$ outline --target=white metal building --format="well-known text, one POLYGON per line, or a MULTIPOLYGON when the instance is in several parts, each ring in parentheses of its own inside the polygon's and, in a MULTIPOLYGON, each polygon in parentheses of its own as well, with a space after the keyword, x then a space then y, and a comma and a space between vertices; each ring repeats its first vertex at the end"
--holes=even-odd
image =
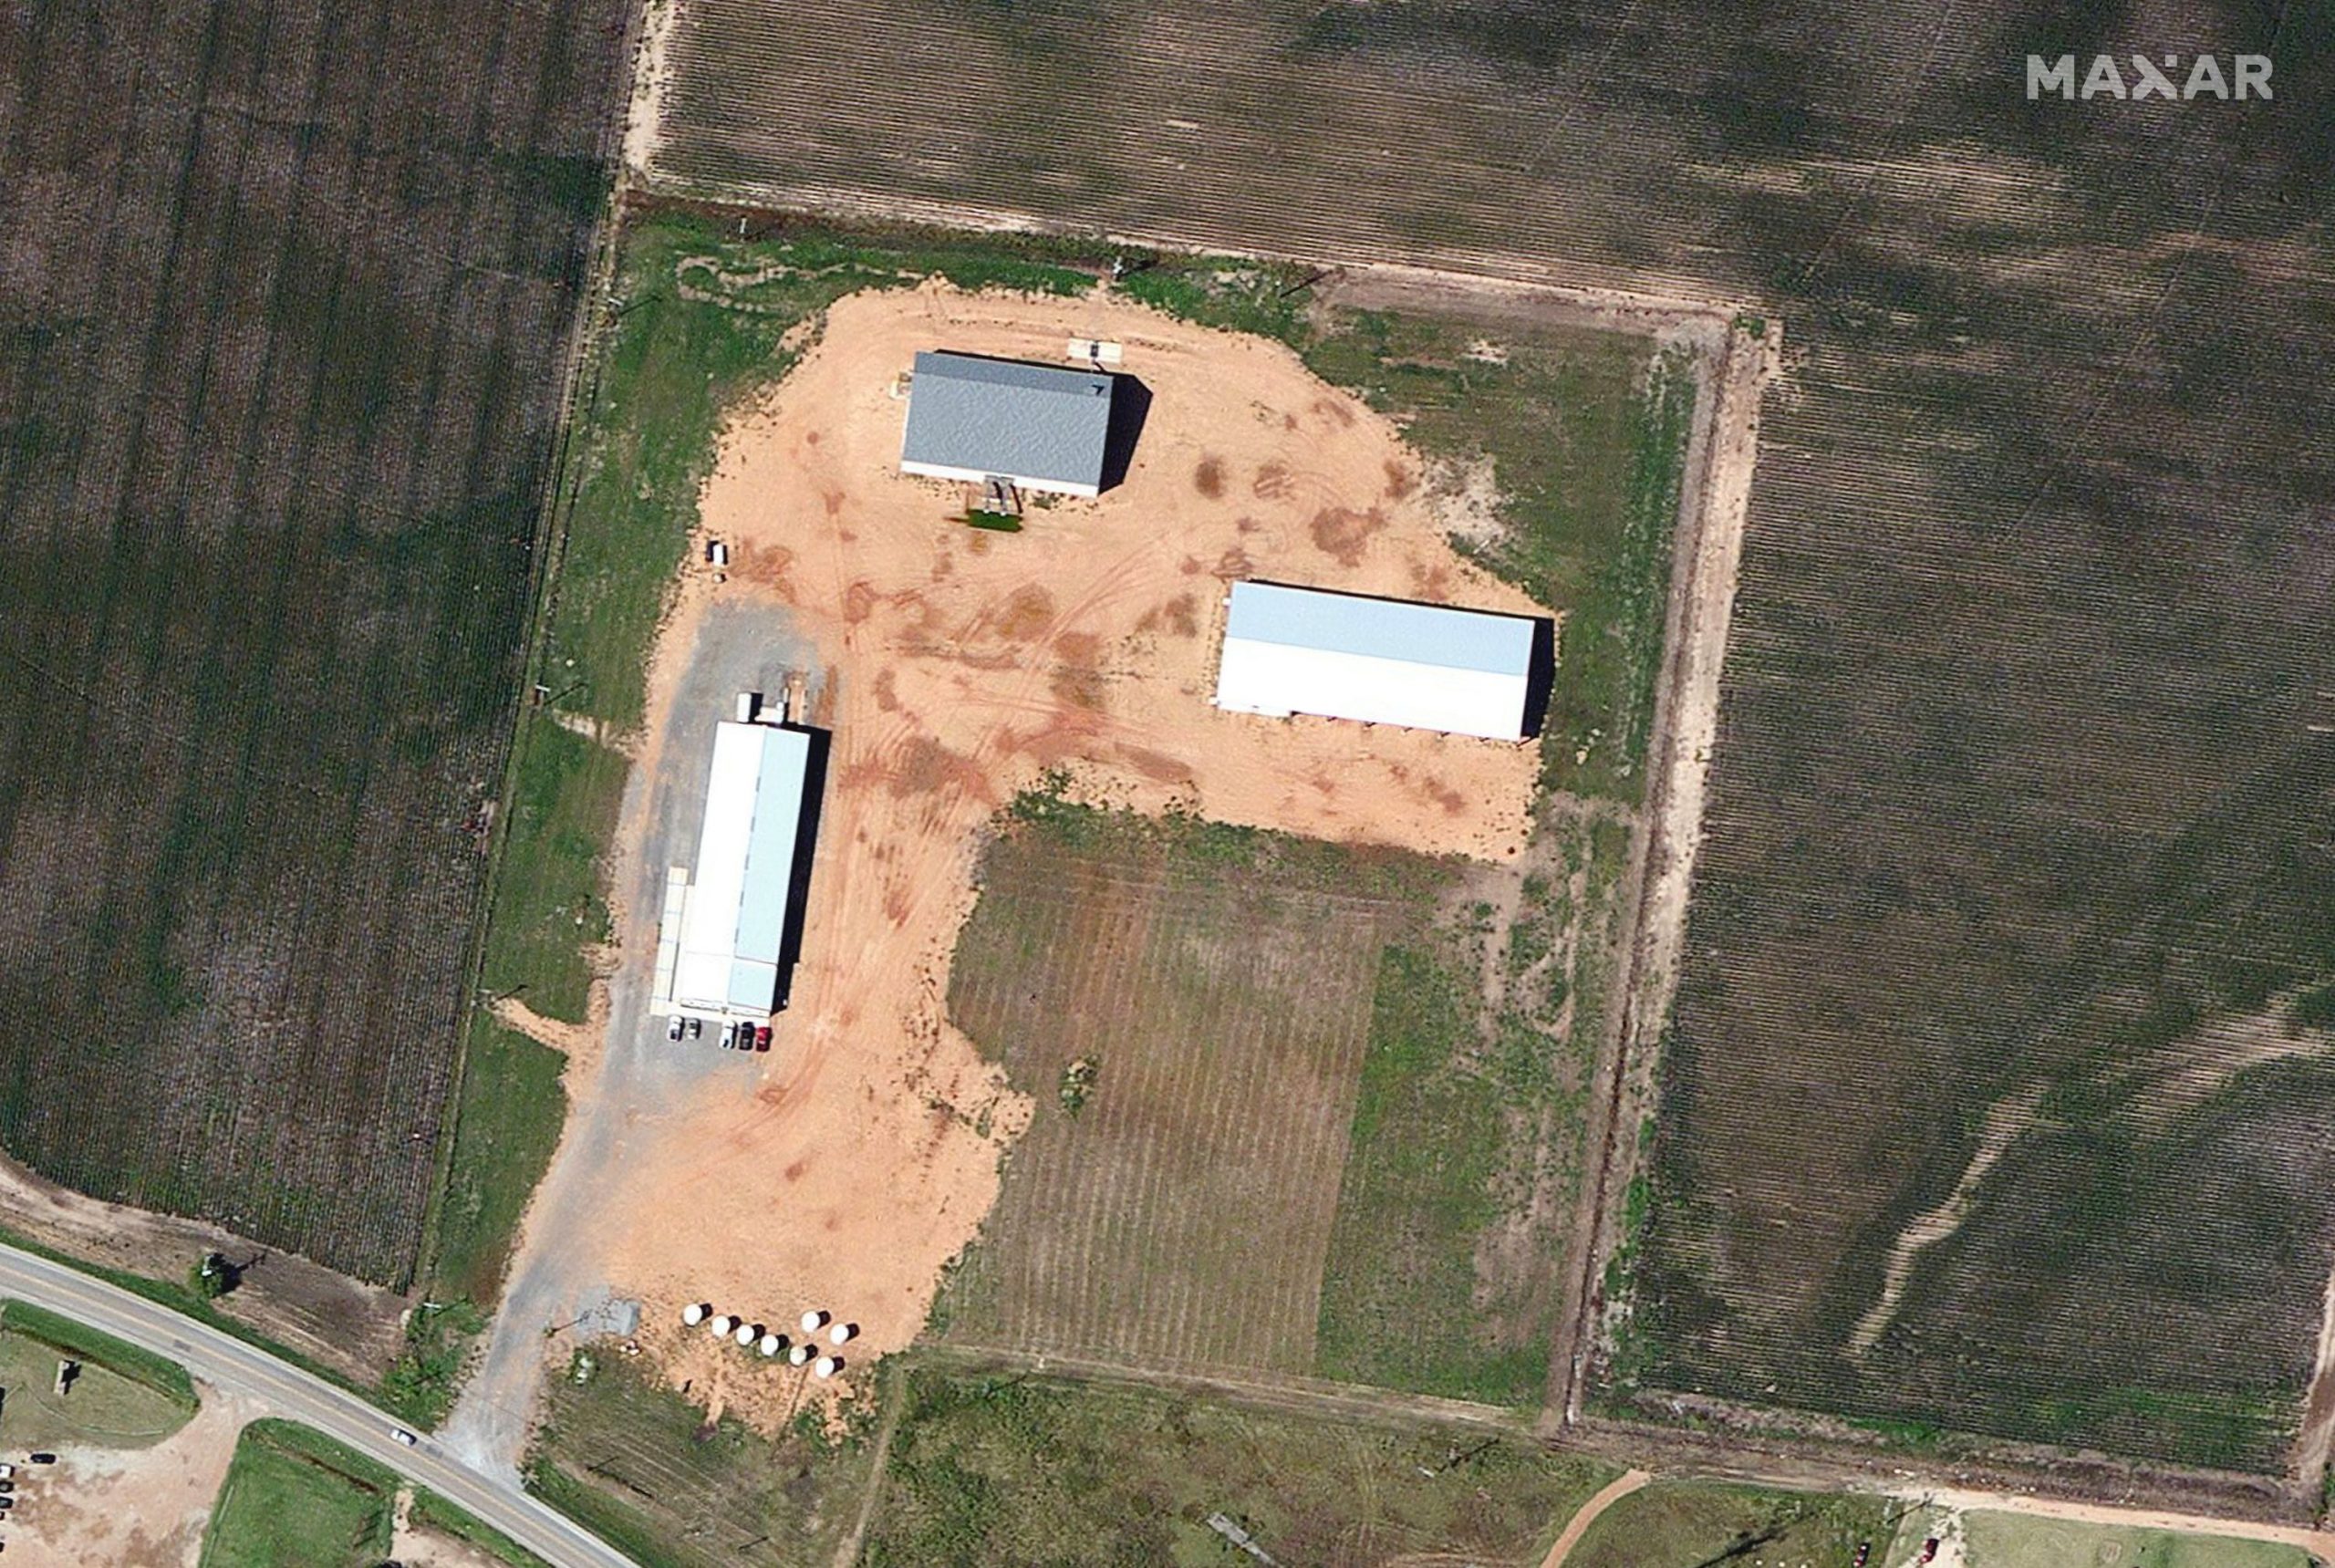
POLYGON ((1303 713, 1514 741, 1527 734, 1537 626, 1528 618, 1254 582, 1237 582, 1231 588, 1214 704, 1220 709, 1280 717, 1303 713))
POLYGON ((790 919, 794 903, 798 846, 806 816, 814 736, 807 731, 773 724, 723 721, 717 727, 694 873, 674 867, 669 877, 652 998, 658 1009, 721 1020, 760 1020, 769 1017, 783 992, 784 969, 792 958, 790 919))

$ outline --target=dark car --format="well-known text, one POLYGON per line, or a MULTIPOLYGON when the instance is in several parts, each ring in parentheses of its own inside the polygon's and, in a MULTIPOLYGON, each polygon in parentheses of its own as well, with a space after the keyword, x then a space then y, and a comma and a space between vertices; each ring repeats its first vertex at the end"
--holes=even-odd
POLYGON ((57 1462, 57 1455, 52 1452, 35 1452, 28 1455, 28 1462, 35 1464, 50 1465, 57 1462))
POLYGON ((701 1039, 703 1032, 703 1020, 693 1016, 689 1019, 688 1028, 689 1037, 692 1040, 701 1039))
POLYGON ((1852 1568, 1866 1568, 1871 1550, 1871 1542, 1866 1542, 1859 1543, 1853 1557, 1852 1568))
POLYGON ((1918 1561, 1922 1563, 1928 1563, 1935 1559, 1940 1545, 1940 1539, 1933 1537, 1925 1539, 1921 1555, 1918 1561))
POLYGON ((767 1024, 756 1027, 753 1049, 759 1052, 767 1052, 771 1049, 772 1029, 767 1024))

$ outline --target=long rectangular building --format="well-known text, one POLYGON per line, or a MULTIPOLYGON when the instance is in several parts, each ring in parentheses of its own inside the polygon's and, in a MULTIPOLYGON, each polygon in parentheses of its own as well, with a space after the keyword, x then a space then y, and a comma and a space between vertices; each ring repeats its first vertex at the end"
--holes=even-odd
POLYGON ((1520 740, 1528 733, 1538 626, 1529 618, 1255 582, 1232 585, 1215 699, 1219 709, 1280 717, 1303 713, 1503 740, 1520 740))
POLYGON ((800 839, 806 815, 814 736, 806 731, 776 725, 723 721, 717 725, 694 875, 684 886, 677 876, 668 887, 666 927, 660 934, 657 1002, 672 1010, 718 1018, 743 1020, 768 1016, 783 995, 800 839))

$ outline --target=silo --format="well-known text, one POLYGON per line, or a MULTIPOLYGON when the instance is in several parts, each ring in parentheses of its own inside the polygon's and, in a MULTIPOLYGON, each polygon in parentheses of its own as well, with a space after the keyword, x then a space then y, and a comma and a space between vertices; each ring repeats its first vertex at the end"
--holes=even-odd
POLYGON ((842 1357, 835 1355, 820 1356, 813 1366, 814 1374, 820 1378, 829 1378, 840 1372, 845 1365, 842 1357))
POLYGON ((799 1367, 804 1366, 811 1360, 812 1351, 809 1345, 798 1344, 790 1348, 787 1352, 789 1365, 799 1367))
POLYGON ((828 1338, 833 1345, 840 1346, 847 1343, 856 1335, 859 1327, 854 1323, 836 1323, 828 1329, 828 1338))
POLYGON ((761 1326, 741 1323, 734 1332, 734 1339, 736 1344, 742 1347, 749 1347, 752 1345, 762 1332, 761 1326))
POLYGON ((804 1312, 800 1320, 801 1331, 806 1334, 815 1334, 827 1325, 831 1319, 831 1314, 824 1310, 815 1309, 804 1312))
POLYGON ((694 1327, 703 1322, 709 1314, 709 1307, 700 1303, 691 1303, 684 1308, 681 1314, 681 1320, 685 1326, 694 1327))
POLYGON ((759 1353, 765 1357, 774 1357, 788 1345, 787 1336, 779 1334, 767 1332, 759 1337, 759 1353))
POLYGON ((728 1314, 721 1314, 711 1319, 709 1325, 711 1333, 718 1338, 727 1338, 737 1326, 737 1319, 728 1314))

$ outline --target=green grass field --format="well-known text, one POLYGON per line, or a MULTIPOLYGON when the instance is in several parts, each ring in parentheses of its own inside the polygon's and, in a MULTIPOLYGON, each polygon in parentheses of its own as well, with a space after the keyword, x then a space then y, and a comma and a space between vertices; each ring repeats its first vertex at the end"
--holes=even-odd
POLYGON ((149 1447, 182 1428, 199 1408, 198 1397, 182 1366, 26 1303, 11 1300, 0 1308, 0 1448, 25 1449, 72 1445, 116 1449, 149 1447), (62 1397, 55 1391, 60 1359, 76 1360, 80 1369, 62 1397))
POLYGON ((398 1481, 392 1473, 314 1431, 288 1422, 261 1419, 244 1428, 204 1537, 201 1568, 373 1568, 389 1555, 398 1481))
POLYGON ((1572 1551, 1565 1568, 1708 1568, 1714 1564, 1786 1564, 1792 1568, 1851 1568, 1860 1543, 1871 1542, 1873 1568, 1894 1568, 1905 1555, 1890 1548, 1898 1529, 1894 1505, 1880 1498, 1769 1492, 1720 1484, 1656 1481, 1622 1499, 1593 1521, 1572 1551))
POLYGON ((1593 1460, 1552 1455, 1531 1441, 1415 1424, 1333 1422, 1112 1386, 1068 1386, 1025 1376, 955 1376, 926 1367, 909 1373, 876 1520, 861 1561, 867 1567, 1174 1564, 1190 1568, 1251 1562, 1208 1520, 1217 1516, 1281 1563, 1344 1568, 1406 1561, 1535 1562, 1567 1518, 1614 1473, 1593 1460))

